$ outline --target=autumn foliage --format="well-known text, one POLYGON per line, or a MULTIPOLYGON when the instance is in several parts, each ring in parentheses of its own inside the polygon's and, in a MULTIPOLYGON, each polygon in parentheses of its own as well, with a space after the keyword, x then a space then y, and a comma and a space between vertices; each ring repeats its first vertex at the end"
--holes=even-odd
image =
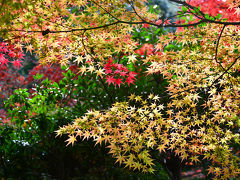
MULTIPOLYGON (((68 134, 67 145, 76 143, 77 139, 92 139, 98 144, 106 143, 116 161, 133 170, 153 173, 155 164, 160 163, 169 172, 169 176, 173 179, 180 179, 180 171, 183 166, 190 163, 197 165, 204 161, 208 162, 208 174, 216 179, 226 179, 240 175, 238 148, 240 137, 239 133, 240 119, 240 78, 239 74, 240 64, 239 57, 240 47, 239 40, 240 10, 238 1, 230 0, 193 0, 189 1, 169 0, 182 6, 174 20, 148 8, 146 0, 131 1, 127 0, 109 1, 98 0, 92 1, 81 0, 77 1, 71 0, 67 2, 63 0, 55 1, 38 1, 33 5, 26 1, 22 1, 23 7, 15 10, 10 24, 0 21, 1 35, 8 43, 1 42, 0 61, 2 66, 6 66, 8 62, 7 56, 14 59, 12 64, 19 67, 23 56, 19 51, 21 46, 26 46, 27 51, 33 51, 39 59, 40 64, 46 65, 58 64, 72 67, 81 78, 91 77, 90 80, 102 83, 101 90, 106 92, 111 99, 112 105, 104 109, 93 107, 69 124, 62 127, 56 131, 57 135, 68 134), (156 35, 157 39, 148 44, 132 38, 133 30, 140 31, 142 27, 147 30, 153 28, 176 28, 175 32, 165 31, 156 35), (155 86, 137 94, 138 84, 142 86, 152 86, 151 82, 155 82, 155 86), (125 93, 121 96, 117 94, 123 88, 125 93), (142 78, 146 78, 147 84, 141 84, 142 78), (17 44, 15 50, 10 44, 17 44), (155 151, 158 155, 154 156, 155 151)), ((53 76, 54 81, 59 82, 61 75, 57 75, 56 71, 60 71, 58 66, 53 70, 49 69, 45 74, 53 76)), ((6 3, 2 7, 8 7, 12 4, 6 3)))

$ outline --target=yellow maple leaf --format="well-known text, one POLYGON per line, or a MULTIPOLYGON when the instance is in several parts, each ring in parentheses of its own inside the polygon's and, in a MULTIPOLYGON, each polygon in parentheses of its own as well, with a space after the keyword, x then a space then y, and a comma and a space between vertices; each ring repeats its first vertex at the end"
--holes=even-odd
POLYGON ((73 145, 76 140, 75 136, 74 135, 70 135, 69 138, 64 142, 68 142, 66 146, 69 146, 67 145, 72 144, 73 147, 73 145))

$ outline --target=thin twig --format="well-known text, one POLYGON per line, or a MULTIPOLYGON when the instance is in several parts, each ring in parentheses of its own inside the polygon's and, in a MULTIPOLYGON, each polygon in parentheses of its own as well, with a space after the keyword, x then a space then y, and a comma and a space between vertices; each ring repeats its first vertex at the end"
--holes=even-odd
POLYGON ((216 79, 214 81, 210 87, 211 87, 221 78, 229 71, 238 60, 240 57, 239 55, 234 61, 222 74, 216 79))

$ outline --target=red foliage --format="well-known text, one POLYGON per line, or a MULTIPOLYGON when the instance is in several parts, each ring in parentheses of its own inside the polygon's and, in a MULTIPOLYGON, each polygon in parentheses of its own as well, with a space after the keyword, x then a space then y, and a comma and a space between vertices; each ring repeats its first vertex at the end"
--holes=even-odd
POLYGON ((193 6, 197 7, 199 6, 202 12, 205 13, 206 13, 212 16, 216 16, 219 14, 223 15, 222 16, 222 18, 225 18, 229 20, 227 21, 238 21, 240 20, 240 16, 237 12, 237 9, 238 8, 229 6, 229 2, 225 0, 187 0, 187 4, 188 3, 193 6))
MULTIPOLYGON (((0 115, 0 119, 1 123, 5 123, 9 121, 9 120, 6 115, 5 109, 1 109, 2 108, 4 107, 4 100, 10 96, 13 92, 16 89, 21 88, 25 88, 30 85, 31 85, 38 82, 32 77, 38 73, 39 74, 43 74, 43 79, 47 78, 53 82, 59 82, 63 77, 62 73, 67 71, 62 70, 60 66, 58 65, 49 66, 45 66, 39 65, 34 67, 29 73, 27 78, 19 74, 18 70, 22 65, 21 63, 21 59, 23 59, 24 55, 21 49, 22 48, 17 48, 13 45, 8 45, 8 44, 4 42, 0 42, 0 115), (14 65, 9 67, 9 62, 13 64, 14 65), (18 69, 15 68, 16 66, 18 69)), ((77 67, 73 66, 70 66, 69 69, 76 73, 77 67)))
POLYGON ((143 28, 147 29, 149 26, 149 24, 143 24, 143 28))
POLYGON ((24 87, 26 83, 25 84, 25 80, 24 76, 21 76, 15 69, 9 68, 9 70, 6 66, 4 67, 0 67, 0 97, 2 101, 6 98, 9 97, 10 93, 11 95, 14 89, 24 87))
POLYGON ((7 118, 7 114, 5 110, 4 109, 0 109, 0 125, 2 125, 6 123, 10 123, 10 118, 7 118))
POLYGON ((145 55, 145 51, 147 55, 149 55, 153 54, 154 50, 153 45, 151 44, 144 44, 141 48, 135 51, 135 53, 139 54, 140 55, 145 55))
MULTIPOLYGON (((236 21, 240 21, 240 10, 236 5, 236 7, 231 3, 226 0, 187 0, 186 2, 192 6, 196 7, 200 7, 200 10, 205 14, 215 17, 219 14, 221 14, 221 18, 219 19, 227 19, 227 21, 232 22, 236 21)), ((191 24, 196 23, 200 21, 202 17, 200 16, 194 18, 190 21, 188 21, 188 24, 191 24)), ((181 19, 174 22, 177 24, 184 24, 186 21, 186 19, 181 19)), ((181 27, 178 27, 177 30, 179 32, 183 30, 185 28, 181 27)), ((188 28, 193 28, 193 26, 189 26, 188 28)))
POLYGON ((38 65, 36 66, 29 72, 29 75, 27 79, 27 82, 30 83, 36 80, 34 80, 34 76, 38 75, 36 74, 43 74, 43 78, 41 79, 45 79, 47 78, 53 82, 59 82, 63 77, 62 73, 63 71, 59 65, 51 65, 53 66, 47 65, 46 66, 38 65))
MULTIPOLYGON (((62 73, 68 71, 66 70, 61 69, 61 66, 57 64, 53 64, 55 65, 48 65, 42 66, 44 65, 38 65, 33 68, 29 73, 27 80, 27 83, 31 83, 35 81, 34 77, 32 76, 36 76, 38 74, 43 74, 43 78, 41 79, 45 79, 47 78, 53 82, 57 82, 57 83, 64 77, 62 73)), ((73 65, 72 65, 67 69, 70 69, 73 73, 77 73, 77 66, 73 65)))
POLYGON ((0 60, 1 68, 3 67, 7 67, 9 62, 11 62, 12 63, 14 67, 20 68, 21 65, 22 67, 21 62, 22 62, 21 59, 23 59, 24 55, 22 49, 11 44, 7 44, 6 42, 0 42, 0 60))
MULTIPOLYGON (((6 42, 0 42, 0 108, 3 108, 4 104, 3 101, 11 95, 15 89, 25 87, 26 83, 25 82, 25 77, 20 75, 15 67, 19 69, 22 65, 21 64, 21 60, 24 56, 22 49, 15 46, 11 44, 7 44, 6 42), (10 67, 10 69, 8 66, 10 61, 10 63, 12 63, 14 68, 10 67)), ((0 109, 0 125, 10 122, 5 110, 4 109, 0 109)))
POLYGON ((129 85, 134 83, 135 79, 136 73, 128 70, 127 67, 126 67, 121 64, 115 63, 114 64, 112 59, 108 59, 110 60, 105 64, 104 68, 106 75, 107 73, 106 79, 108 80, 105 82, 109 84, 107 85, 114 84, 116 86, 117 84, 120 88, 120 85, 124 83, 123 81, 124 79, 126 84, 127 83, 129 85))

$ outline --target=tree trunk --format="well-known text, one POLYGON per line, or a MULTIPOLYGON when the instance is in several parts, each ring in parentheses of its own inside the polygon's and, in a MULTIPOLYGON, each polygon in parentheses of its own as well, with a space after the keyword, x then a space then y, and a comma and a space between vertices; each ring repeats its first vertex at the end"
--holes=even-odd
POLYGON ((180 180, 182 179, 181 174, 181 170, 182 164, 180 158, 175 156, 172 156, 168 157, 168 158, 164 160, 164 164, 163 165, 165 169, 166 169, 171 180, 180 180))

